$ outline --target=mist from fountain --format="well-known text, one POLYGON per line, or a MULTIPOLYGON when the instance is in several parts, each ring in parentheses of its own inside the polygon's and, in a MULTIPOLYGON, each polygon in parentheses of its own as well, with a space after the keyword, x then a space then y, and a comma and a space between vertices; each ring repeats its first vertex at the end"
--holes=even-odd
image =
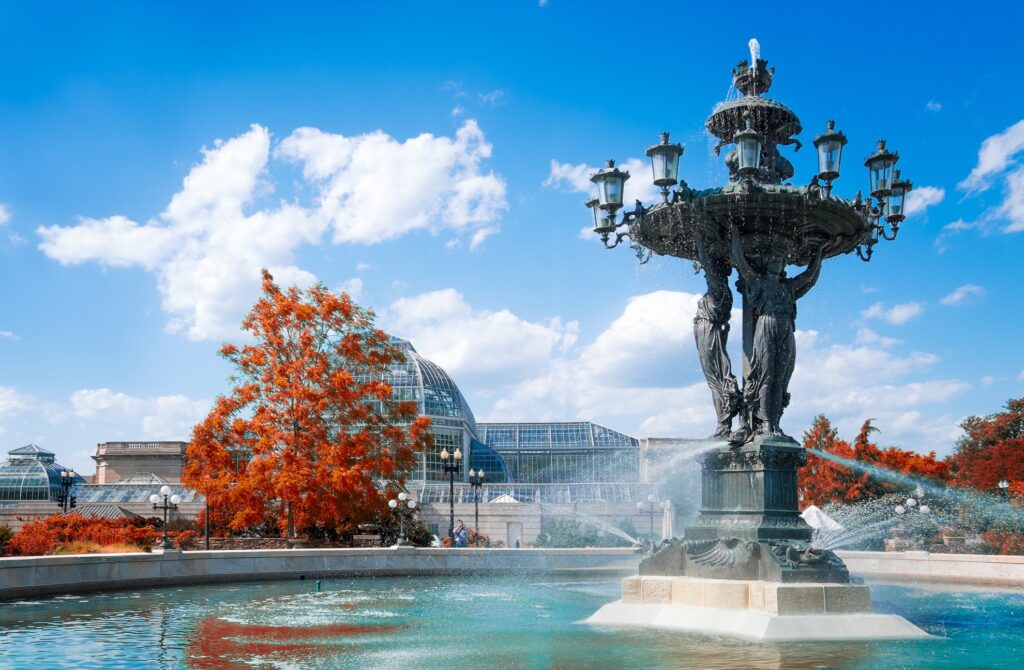
POLYGON ((1024 526, 1024 509, 1017 507, 1000 497, 975 490, 948 486, 930 478, 902 473, 876 465, 842 457, 828 452, 815 449, 808 449, 816 456, 832 461, 852 470, 870 475, 878 479, 903 486, 910 490, 919 489, 930 497, 941 501, 956 511, 969 510, 980 518, 1003 521, 1024 526))

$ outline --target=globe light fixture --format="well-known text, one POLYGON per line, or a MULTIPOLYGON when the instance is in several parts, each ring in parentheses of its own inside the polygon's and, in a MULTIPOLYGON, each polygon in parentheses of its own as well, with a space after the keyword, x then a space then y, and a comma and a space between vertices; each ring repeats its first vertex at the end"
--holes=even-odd
POLYGON ((847 139, 842 131, 835 131, 835 120, 828 120, 825 132, 815 137, 813 143, 817 151, 818 167, 818 178, 825 182, 825 193, 826 197, 830 196, 832 188, 832 182, 840 176, 840 168, 843 148, 847 143, 847 139))
POLYGON ((663 132, 660 136, 660 143, 650 146, 646 151, 646 155, 650 158, 653 172, 653 183, 657 186, 661 187, 661 191, 664 201, 668 201, 669 188, 678 183, 678 173, 679 161, 685 149, 678 143, 669 143, 669 132, 663 132))
POLYGON ((881 202, 890 195, 892 184, 891 178, 893 168, 899 159, 898 153, 891 152, 886 147, 886 140, 878 140, 876 152, 870 155, 864 162, 869 171, 870 194, 881 202))
POLYGON ((738 151, 738 172, 751 180, 761 167, 763 147, 765 136, 754 129, 752 119, 749 115, 745 117, 746 128, 735 135, 735 141, 738 151))
POLYGON ((613 217, 615 212, 623 206, 623 193, 625 181, 629 179, 630 175, 628 171, 623 171, 616 167, 614 160, 608 159, 605 167, 591 176, 591 181, 596 184, 600 209, 607 210, 613 217))

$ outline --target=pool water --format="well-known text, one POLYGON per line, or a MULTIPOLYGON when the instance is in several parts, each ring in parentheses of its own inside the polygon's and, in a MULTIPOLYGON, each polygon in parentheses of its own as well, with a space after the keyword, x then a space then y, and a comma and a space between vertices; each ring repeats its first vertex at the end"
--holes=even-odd
POLYGON ((1024 593, 872 585, 876 611, 902 615, 939 638, 931 640, 859 643, 754 643, 667 631, 595 628, 578 622, 618 596, 619 580, 523 576, 506 578, 482 577, 323 579, 318 593, 315 580, 162 588, 0 603, 0 667, 39 670, 46 668, 394 668, 403 670, 442 668, 715 668, 1003 668, 1024 666, 1024 593))

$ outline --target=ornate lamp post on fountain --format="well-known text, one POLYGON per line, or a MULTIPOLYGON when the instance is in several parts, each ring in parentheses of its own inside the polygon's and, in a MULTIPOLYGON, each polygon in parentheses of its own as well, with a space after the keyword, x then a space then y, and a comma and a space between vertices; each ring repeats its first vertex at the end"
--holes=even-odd
POLYGON ((811 529, 798 514, 796 470, 807 460, 804 448, 781 430, 780 419, 789 401, 788 385, 795 366, 795 303, 816 284, 824 260, 852 252, 868 262, 879 239, 894 240, 905 217, 905 198, 913 186, 894 169, 900 157, 881 140, 866 162, 870 195, 846 199, 833 195, 833 184, 840 175, 846 138, 830 119, 814 141, 818 168, 806 186, 793 186, 794 166, 778 151, 781 146, 800 146, 801 121, 788 106, 763 96, 770 90, 774 73, 751 41, 752 58, 733 69, 733 83, 741 95, 718 104, 706 122, 706 129, 719 140, 714 152, 733 144, 725 159, 730 178, 724 186, 695 191, 678 177, 683 146, 669 143, 668 132, 649 150, 654 184, 662 188, 662 201, 648 208, 637 200, 633 211, 616 216, 623 205, 623 188, 630 175, 610 161, 592 176, 598 195, 586 203, 593 216, 594 229, 608 249, 627 239, 641 264, 653 253, 692 260, 705 275, 708 290, 699 303, 693 331, 719 422, 714 436, 723 446, 703 458, 701 513, 680 542, 663 549, 641 564, 641 574, 764 580, 779 582, 848 582, 848 571, 832 552, 810 549, 811 529), (738 275, 736 287, 742 299, 742 384, 734 376, 727 346, 733 297, 728 281, 735 267, 738 275), (807 267, 794 277, 786 276, 787 264, 807 267))
POLYGON ((158 546, 162 549, 172 549, 174 545, 170 542, 167 531, 169 511, 178 509, 178 505, 181 501, 180 495, 175 494, 171 495, 171 488, 166 485, 161 487, 159 494, 151 494, 150 501, 154 510, 163 510, 163 524, 162 541, 158 546))
POLYGON ((476 471, 472 468, 469 472, 469 482, 474 494, 474 509, 475 513, 474 520, 474 529, 476 534, 478 544, 480 537, 479 522, 479 493, 485 481, 485 473, 483 469, 476 471))
POLYGON ((410 496, 405 492, 400 492, 396 499, 392 499, 388 501, 388 507, 398 516, 399 522, 399 534, 394 547, 407 546, 408 542, 405 533, 404 522, 406 515, 414 513, 418 505, 417 501, 410 496))
POLYGON ((440 454, 443 466, 443 470, 449 477, 449 491, 450 513, 449 536, 453 547, 455 542, 454 531, 455 516, 454 511, 454 483, 455 475, 459 472, 462 458, 462 454, 460 449, 456 448, 454 454, 450 455, 446 448, 440 454), (450 458, 452 458, 452 462, 448 463, 450 458))

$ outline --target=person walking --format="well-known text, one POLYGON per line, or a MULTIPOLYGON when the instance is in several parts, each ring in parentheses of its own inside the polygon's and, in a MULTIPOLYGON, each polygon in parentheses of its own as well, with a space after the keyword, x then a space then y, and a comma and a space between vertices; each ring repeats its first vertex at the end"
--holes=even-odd
POLYGON ((467 530, 462 520, 458 519, 453 532, 454 538, 454 546, 463 548, 467 547, 467 530))

